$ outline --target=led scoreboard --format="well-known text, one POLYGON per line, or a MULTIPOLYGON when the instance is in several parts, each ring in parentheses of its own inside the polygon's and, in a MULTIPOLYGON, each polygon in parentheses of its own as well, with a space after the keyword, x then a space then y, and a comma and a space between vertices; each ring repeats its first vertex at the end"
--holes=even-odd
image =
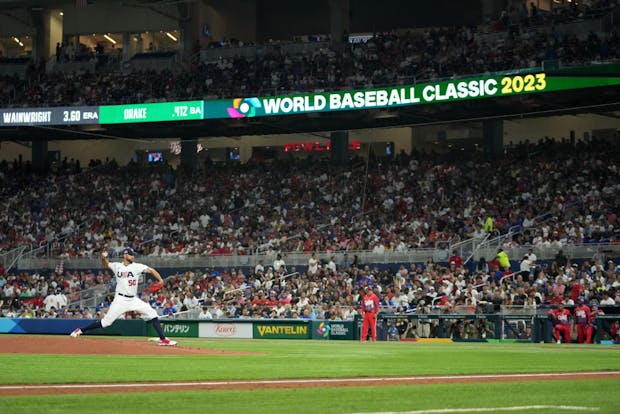
POLYGON ((349 111, 399 107, 490 98, 497 98, 527 94, 536 94, 599 87, 614 87, 620 85, 620 64, 611 64, 598 66, 606 71, 604 76, 594 76, 588 73, 589 67, 583 67, 582 73, 558 75, 532 69, 518 70, 496 76, 491 75, 391 87, 312 93, 301 93, 264 97, 239 97, 230 99, 151 103, 120 105, 33 108, 14 108, 0 109, 0 126, 21 126, 144 123, 173 121, 180 122, 197 120, 276 116, 321 112, 349 111))

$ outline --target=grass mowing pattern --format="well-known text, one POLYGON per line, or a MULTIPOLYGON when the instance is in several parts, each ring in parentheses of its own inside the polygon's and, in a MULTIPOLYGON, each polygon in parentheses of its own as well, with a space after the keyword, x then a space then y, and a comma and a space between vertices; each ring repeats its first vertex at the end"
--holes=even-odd
MULTIPOLYGON (((619 413, 620 405, 616 397, 620 380, 610 380, 525 382, 468 384, 361 387, 236 391, 194 391, 170 393, 143 393, 17 397, 4 397, 0 399, 0 412, 15 414, 39 412, 64 414, 93 413, 101 414, 171 412, 245 413, 296 414, 336 414, 367 412, 405 411, 425 409, 522 406, 529 405, 565 405, 599 407, 597 413, 606 414, 619 413)), ((561 410, 544 410, 544 414, 567 413, 561 410)), ((531 412, 541 414, 540 410, 519 411, 519 413, 531 412)))
POLYGON ((497 373, 552 372, 620 369, 619 349, 591 346, 542 344, 425 344, 380 342, 375 344, 344 341, 279 341, 257 340, 204 341, 194 340, 190 345, 258 353, 252 355, 158 356, 60 355, 36 355, 0 354, 0 384, 23 384, 156 381, 296 378, 441 375, 497 373))
MULTIPOLYGON (((251 355, 160 356, 55 355, 0 354, 0 384, 61 383, 202 380, 394 376, 582 371, 599 370, 620 370, 619 348, 594 346, 539 344, 468 344, 365 343, 338 341, 239 340, 192 340, 183 342, 187 345, 258 353, 251 355)), ((599 413, 619 413, 620 407, 617 396, 620 380, 614 379, 581 380, 429 385, 295 389, 269 389, 246 391, 205 390, 195 391, 36 396, 0 398, 0 413, 14 414, 39 412, 68 414, 97 413, 209 412, 218 413, 341 413, 403 411, 427 409, 540 405, 567 405, 601 407, 599 413)), ((545 413, 567 413, 560 410, 545 410, 545 413)))

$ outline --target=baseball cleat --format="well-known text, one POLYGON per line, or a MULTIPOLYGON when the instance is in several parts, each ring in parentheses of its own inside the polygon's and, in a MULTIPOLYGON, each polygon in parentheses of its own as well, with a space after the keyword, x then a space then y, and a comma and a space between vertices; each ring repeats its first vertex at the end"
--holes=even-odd
POLYGON ((80 328, 76 328, 70 335, 71 337, 76 338, 82 335, 82 330, 80 328))
POLYGON ((175 341, 169 340, 168 338, 164 338, 159 340, 159 346, 174 346, 178 343, 175 341))

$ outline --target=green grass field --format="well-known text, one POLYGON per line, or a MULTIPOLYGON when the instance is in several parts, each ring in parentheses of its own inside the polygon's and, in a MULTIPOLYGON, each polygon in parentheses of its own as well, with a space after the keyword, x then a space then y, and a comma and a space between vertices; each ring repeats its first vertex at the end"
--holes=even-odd
MULTIPOLYGON (((249 355, 170 356, 40 355, 0 354, 0 384, 46 384, 139 381, 217 380, 436 375, 620 370, 620 348, 606 347, 598 345, 494 344, 461 343, 441 344, 393 342, 364 343, 341 341, 241 340, 195 340, 184 340, 181 344, 214 349, 253 352, 249 355)), ((512 412, 526 413, 585 412, 620 413, 620 400, 617 393, 620 383, 619 379, 588 379, 582 380, 511 382, 363 387, 334 387, 295 389, 218 390, 39 396, 17 397, 0 397, 0 413, 125 413, 181 412, 230 413, 375 413, 474 408, 483 413, 482 408, 513 407, 512 412), (557 407, 517 410, 513 409, 520 406, 552 406, 557 407)))

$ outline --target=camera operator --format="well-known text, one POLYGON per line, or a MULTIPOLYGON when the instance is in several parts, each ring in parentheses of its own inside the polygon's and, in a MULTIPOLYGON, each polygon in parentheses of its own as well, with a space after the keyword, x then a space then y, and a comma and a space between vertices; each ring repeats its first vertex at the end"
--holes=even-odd
POLYGON ((398 330, 401 340, 409 338, 417 338, 415 327, 412 321, 408 319, 402 319, 397 322, 396 326, 398 330))
MULTIPOLYGON (((429 319, 419 317, 417 323, 417 336, 422 338, 426 338, 430 337, 431 327, 431 320, 429 319)), ((423 300, 419 301, 414 314, 421 315, 425 315, 430 313, 430 307, 425 304, 427 303, 423 300)))

